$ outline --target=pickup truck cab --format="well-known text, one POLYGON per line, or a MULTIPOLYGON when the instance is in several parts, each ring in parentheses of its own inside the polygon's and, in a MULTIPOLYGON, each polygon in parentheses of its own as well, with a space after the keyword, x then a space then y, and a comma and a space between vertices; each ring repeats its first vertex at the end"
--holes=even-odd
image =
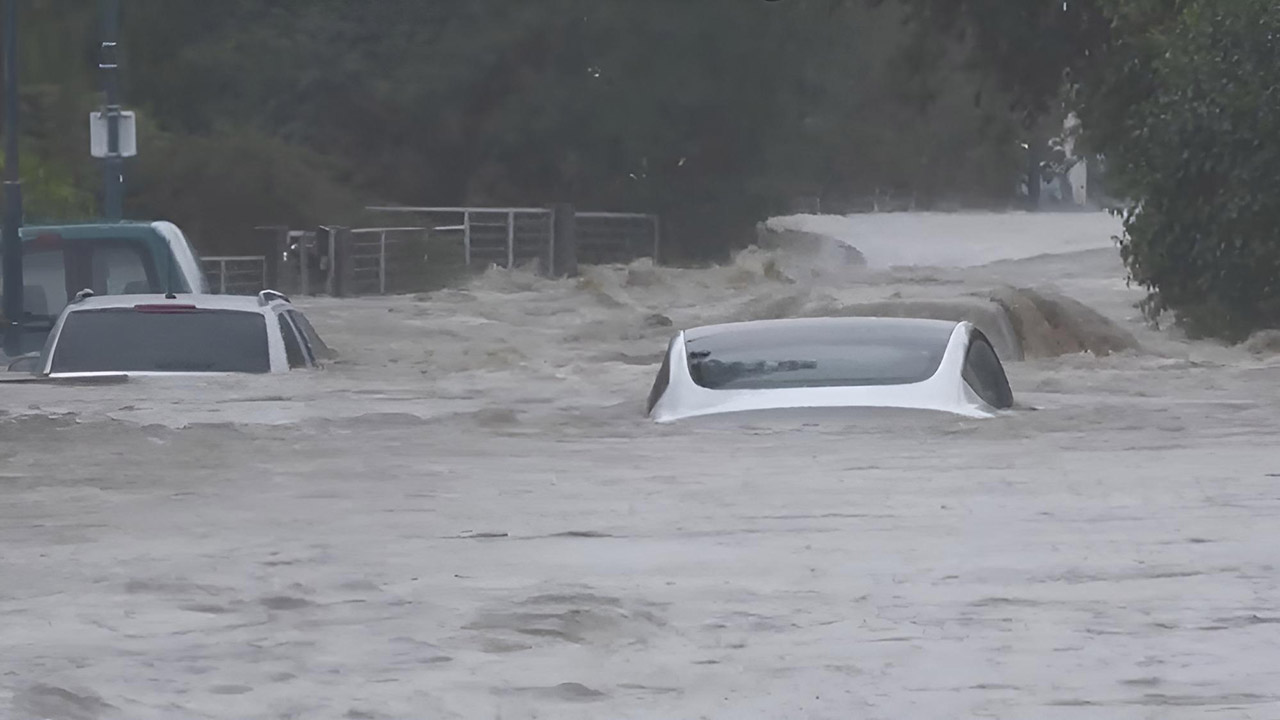
POLYGON ((49 329, 62 311, 78 292, 88 288, 97 296, 148 293, 206 293, 208 286, 198 256, 181 230, 170 222, 113 222, 23 227, 21 232, 24 256, 24 317, 20 322, 27 327, 21 352, 26 353, 40 350, 49 329))
POLYGON ((36 375, 52 378, 89 378, 105 376, 200 375, 239 373, 284 373, 292 370, 318 367, 333 354, 301 312, 295 308, 283 294, 267 290, 255 297, 208 295, 132 295, 96 296, 86 293, 71 301, 59 318, 38 361, 31 361, 36 375))

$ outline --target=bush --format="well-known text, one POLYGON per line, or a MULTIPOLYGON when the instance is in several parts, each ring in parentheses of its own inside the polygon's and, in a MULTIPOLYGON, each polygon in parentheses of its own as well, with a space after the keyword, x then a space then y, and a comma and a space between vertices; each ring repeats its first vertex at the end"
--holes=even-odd
POLYGON ((129 217, 172 220, 183 228, 203 254, 257 254, 262 250, 251 228, 261 225, 287 225, 294 228, 313 228, 320 224, 348 224, 359 215, 360 205, 353 193, 334 180, 331 167, 317 154, 268 135, 243 127, 220 129, 208 135, 169 133, 144 125, 145 151, 126 168, 126 209, 129 217))
POLYGON ((1159 52, 1151 53, 1151 95, 1131 108, 1125 130, 1113 147, 1112 164, 1125 194, 1141 202, 1126 212, 1121 250, 1132 280, 1150 290, 1144 309, 1153 321, 1167 311, 1194 336, 1214 336, 1238 342, 1259 328, 1280 326, 1280 146, 1280 94, 1275 83, 1280 74, 1280 7, 1271 0, 1195 0, 1186 5, 1171 30, 1159 37, 1159 52))

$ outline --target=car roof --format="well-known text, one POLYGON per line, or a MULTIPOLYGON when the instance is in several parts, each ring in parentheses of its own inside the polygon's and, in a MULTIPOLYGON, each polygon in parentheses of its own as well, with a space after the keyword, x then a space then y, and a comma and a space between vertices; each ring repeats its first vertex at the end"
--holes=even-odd
POLYGON ((21 230, 21 235, 24 240, 30 240, 43 235, 58 235, 67 239, 102 238, 125 238, 154 237, 157 233, 154 222, 146 221, 122 221, 118 222, 100 221, 88 221, 71 223, 44 225, 26 225, 21 230))
POLYGON ((134 294, 130 295, 95 295, 73 302, 66 307, 69 312, 89 310, 131 308, 137 305, 193 305, 200 309, 219 310, 229 310, 261 313, 265 310, 280 306, 290 306, 286 301, 274 299, 264 305, 257 296, 216 295, 205 295, 181 294, 173 298, 167 298, 161 294, 134 294))
POLYGON ((961 375, 968 338, 963 331, 973 328, 969 322, 913 318, 875 317, 821 317, 739 322, 697 327, 684 331, 682 347, 672 344, 684 357, 677 356, 664 363, 654 387, 663 389, 648 411, 659 422, 744 412, 849 408, 909 409, 951 412, 973 417, 989 417, 991 413, 967 392, 961 375), (887 368, 896 367, 895 353, 899 350, 920 364, 920 376, 925 365, 933 365, 930 376, 916 380, 881 377, 881 382, 837 384, 818 383, 812 386, 713 388, 699 382, 693 372, 694 360, 719 360, 727 367, 742 365, 750 372, 753 362, 786 362, 791 349, 800 349, 821 358, 846 358, 887 368))
POLYGON ((810 335, 819 336, 826 333, 848 333, 850 337, 864 337, 869 340, 879 337, 909 335, 923 338, 934 337, 945 343, 960 323, 953 321, 913 318, 867 317, 819 317, 815 318, 795 318, 737 322, 695 327, 684 331, 685 341, 695 343, 700 340, 721 336, 740 336, 765 340, 775 337, 798 335, 810 335))

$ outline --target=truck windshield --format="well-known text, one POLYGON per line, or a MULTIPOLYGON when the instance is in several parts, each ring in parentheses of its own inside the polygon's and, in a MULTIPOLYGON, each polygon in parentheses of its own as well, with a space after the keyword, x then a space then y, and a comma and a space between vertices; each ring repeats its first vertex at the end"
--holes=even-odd
POLYGON ((67 317, 53 349, 51 373, 106 372, 207 372, 268 373, 270 368, 266 323, 262 314, 241 311, 194 309, 154 311, 131 308, 73 311, 67 317))

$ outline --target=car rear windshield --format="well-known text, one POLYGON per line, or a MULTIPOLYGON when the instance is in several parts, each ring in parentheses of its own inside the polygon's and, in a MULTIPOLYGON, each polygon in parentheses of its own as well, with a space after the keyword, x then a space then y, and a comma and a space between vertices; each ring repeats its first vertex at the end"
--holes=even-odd
POLYGON ((693 380, 704 388, 720 390, 903 385, 924 382, 937 372, 947 347, 951 331, 946 325, 920 325, 887 323, 864 326, 806 324, 793 327, 778 326, 726 332, 687 341, 688 365, 693 380))
POLYGON ((223 310, 171 310, 159 311, 122 308, 78 311, 68 314, 53 351, 51 373, 98 372, 212 372, 265 373, 271 371, 265 318, 259 313, 223 310))

